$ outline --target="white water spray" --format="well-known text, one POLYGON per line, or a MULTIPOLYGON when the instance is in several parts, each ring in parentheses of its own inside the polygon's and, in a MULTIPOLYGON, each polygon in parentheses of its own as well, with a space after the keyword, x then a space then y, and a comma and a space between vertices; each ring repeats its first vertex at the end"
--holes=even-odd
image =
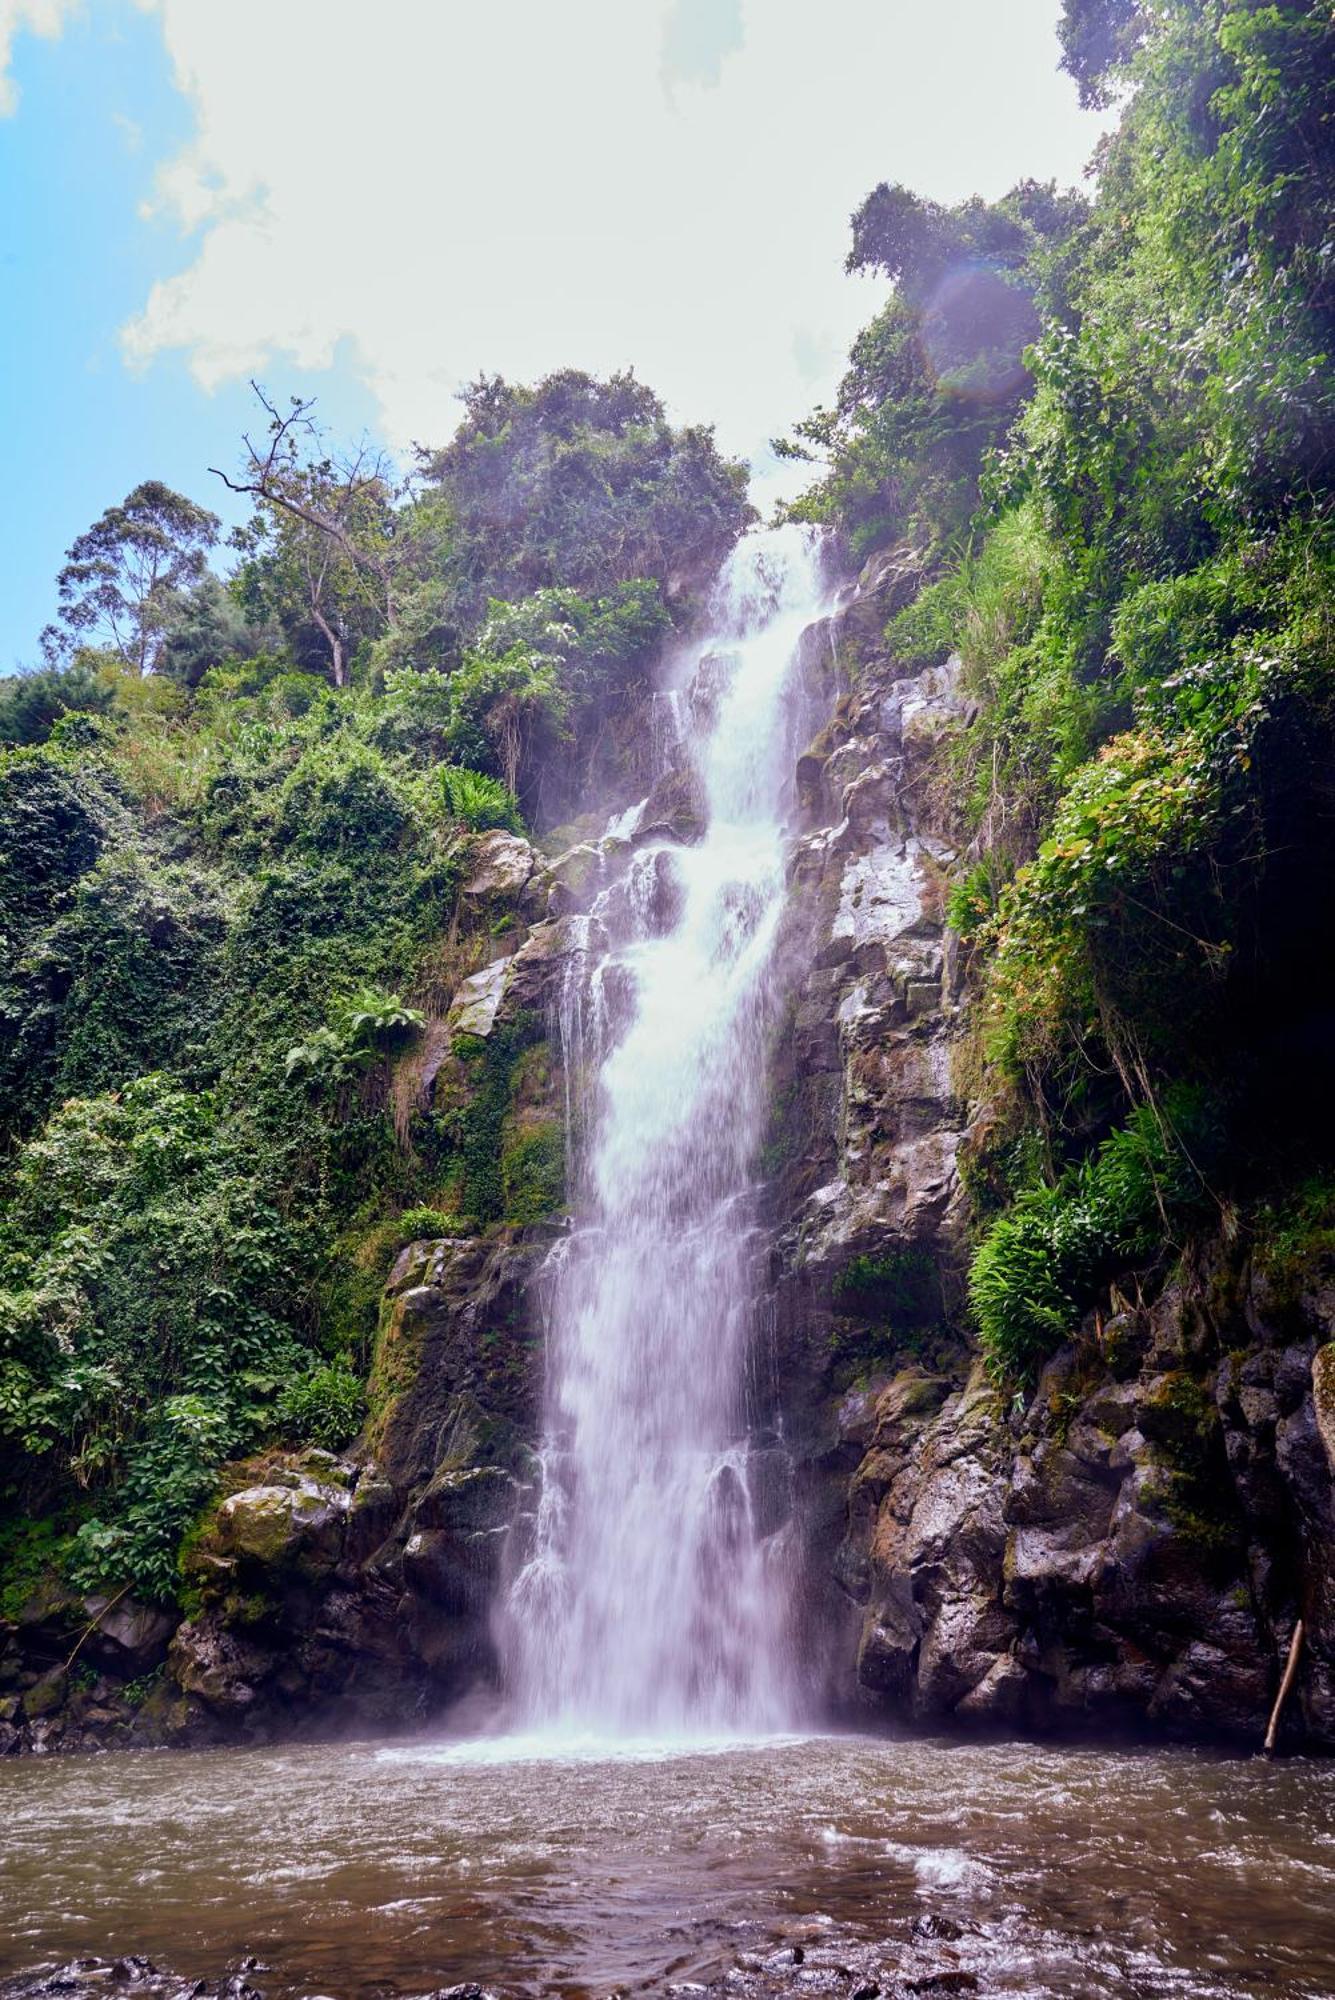
POLYGON ((707 804, 707 831, 697 847, 649 841, 636 852, 628 878, 593 914, 611 945, 567 993, 561 1023, 567 1073, 596 1071, 574 1230, 549 1265, 549 1353, 542 1486, 531 1546, 509 1596, 505 1645, 509 1677, 524 1724, 600 1733, 766 1731, 791 1723, 797 1703, 788 1632, 785 1539, 759 1507, 744 1382, 754 1307, 748 1270, 752 1164, 763 1131, 765 1063, 776 998, 771 956, 784 893, 782 801, 793 763, 794 671, 801 635, 824 609, 819 539, 810 531, 791 526, 747 536, 726 566, 715 594, 711 630, 678 706, 707 804))

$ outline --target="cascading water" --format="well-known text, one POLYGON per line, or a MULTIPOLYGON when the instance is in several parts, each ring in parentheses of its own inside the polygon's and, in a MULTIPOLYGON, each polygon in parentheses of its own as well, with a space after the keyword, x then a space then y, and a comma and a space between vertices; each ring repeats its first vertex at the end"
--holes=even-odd
POLYGON ((783 1535, 759 1515, 748 1437, 746 1362, 754 1311, 748 1272, 753 1162, 764 1122, 764 1069, 777 998, 771 960, 785 883, 781 803, 792 768, 795 664, 802 633, 824 610, 820 537, 791 525, 747 536, 724 569, 713 599, 712 629, 676 708, 707 807, 707 829, 696 847, 646 840, 621 885, 595 906, 588 933, 611 941, 577 970, 561 1020, 567 1076, 593 1071, 592 1100, 578 1166, 575 1226, 548 1266, 548 1383, 541 1491, 527 1555, 509 1595, 505 1652, 518 1710, 526 1724, 603 1732, 768 1730, 795 1719, 783 1535))

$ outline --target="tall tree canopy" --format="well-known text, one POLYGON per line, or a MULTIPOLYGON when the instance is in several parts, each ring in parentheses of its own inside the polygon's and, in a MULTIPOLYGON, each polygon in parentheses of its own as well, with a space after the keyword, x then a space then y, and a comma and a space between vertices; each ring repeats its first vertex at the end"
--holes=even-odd
POLYGON ((657 395, 627 372, 601 381, 578 370, 564 370, 530 387, 484 377, 466 391, 464 420, 451 444, 423 459, 425 478, 446 502, 452 526, 448 570, 459 618, 476 623, 491 598, 517 599, 558 584, 595 597, 641 576, 670 588, 715 565, 753 515, 746 498, 747 468, 720 455, 709 426, 672 427, 657 395))
POLYGON ((127 666, 142 674, 151 670, 183 596, 202 580, 221 525, 218 517, 156 480, 139 484, 119 506, 109 508, 70 548, 57 582, 60 605, 57 624, 48 627, 42 642, 50 660, 65 658, 81 642, 113 649, 127 666))

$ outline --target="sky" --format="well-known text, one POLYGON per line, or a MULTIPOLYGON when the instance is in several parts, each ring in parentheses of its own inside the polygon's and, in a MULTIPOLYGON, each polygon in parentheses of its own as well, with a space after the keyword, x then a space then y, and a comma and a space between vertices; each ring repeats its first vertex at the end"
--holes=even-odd
POLYGON ((65 548, 105 507, 151 476, 236 519, 214 467, 236 468, 241 431, 254 426, 253 376, 278 397, 310 395, 336 438, 371 434, 398 450, 446 439, 459 419, 458 389, 483 371, 529 381, 557 367, 632 368, 664 397, 673 420, 714 423, 722 446, 754 462, 764 498, 776 474, 765 443, 833 394, 851 338, 884 299, 883 280, 843 274, 851 212, 879 180, 902 181, 937 201, 997 195, 1024 176, 1077 184, 1102 128, 1057 69, 1055 0, 433 0, 0 0, 0 578, 0 673, 34 662, 65 548))

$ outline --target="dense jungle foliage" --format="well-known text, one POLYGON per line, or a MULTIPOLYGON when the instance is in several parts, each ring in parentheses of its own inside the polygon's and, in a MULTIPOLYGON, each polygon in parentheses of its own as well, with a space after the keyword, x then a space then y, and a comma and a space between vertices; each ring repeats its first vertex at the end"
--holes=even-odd
POLYGON ((237 477, 257 502, 225 582, 206 563, 220 532, 216 516, 152 481, 109 510, 71 549, 44 669, 0 683, 0 1476, 5 1511, 0 1582, 30 1579, 36 1553, 78 1587, 123 1586, 166 1600, 178 1590, 177 1549, 226 1458, 283 1438, 338 1446, 357 1430, 379 1295, 394 1252, 412 1237, 536 1219, 560 1193, 541 1135, 507 1129, 521 1048, 459 1050, 459 1082, 424 1113, 407 1082, 468 960, 457 911, 466 834, 552 823, 572 807, 604 735, 626 728, 659 644, 748 519, 744 470, 720 457, 707 430, 674 430, 643 384, 564 373, 529 389, 488 380, 469 393, 460 435, 404 487, 374 458, 333 456, 304 404, 277 411, 237 477))
POLYGON ((1123 105, 1090 202, 1025 185, 999 203, 945 210, 882 186, 855 217, 852 262, 895 279, 889 304, 859 339, 836 408, 811 420, 794 448, 826 453, 824 473, 799 510, 841 524, 858 548, 899 536, 917 547, 932 581, 886 635, 900 658, 938 661, 957 648, 978 710, 946 774, 970 853, 951 918, 974 952, 984 992, 972 1087, 990 1108, 970 1166, 982 1212, 996 1217, 978 1250, 971 1289, 979 1330, 998 1375, 1020 1378, 1072 1331, 1109 1279, 1200 1229, 1284 1213, 1286 1185, 1314 1228, 1327 1226, 1332 1199, 1311 1196, 1331 1158, 1335 1031, 1326 967, 1335 885, 1335 527, 1331 509, 1335 456, 1335 25, 1326 6, 1246 0, 1067 0, 1062 29, 1066 63, 1087 102, 1123 105))

